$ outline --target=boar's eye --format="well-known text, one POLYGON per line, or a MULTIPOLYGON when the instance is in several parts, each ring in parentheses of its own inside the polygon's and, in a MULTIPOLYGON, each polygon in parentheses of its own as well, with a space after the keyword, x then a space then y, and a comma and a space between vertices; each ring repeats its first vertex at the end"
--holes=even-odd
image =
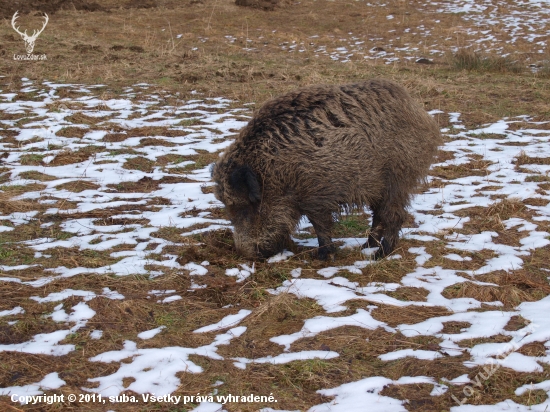
POLYGON ((251 202, 254 203, 260 202, 261 198, 261 189, 256 175, 252 169, 249 166, 245 165, 236 168, 231 174, 229 181, 231 187, 237 191, 247 194, 251 202))

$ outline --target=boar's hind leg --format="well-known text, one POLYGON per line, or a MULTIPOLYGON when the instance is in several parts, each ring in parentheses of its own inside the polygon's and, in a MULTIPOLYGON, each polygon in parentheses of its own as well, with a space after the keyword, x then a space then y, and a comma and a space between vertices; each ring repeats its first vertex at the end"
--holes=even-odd
POLYGON ((321 260, 326 260, 329 254, 333 254, 336 250, 335 246, 333 245, 332 240, 330 235, 333 224, 332 216, 330 213, 321 215, 314 215, 305 213, 312 224, 317 235, 318 239, 319 246, 318 251, 318 258, 321 260))
POLYGON ((367 248, 380 247, 380 242, 382 235, 382 227, 380 219, 380 213, 378 207, 371 207, 373 217, 372 222, 371 230, 368 236, 367 240, 361 247, 361 249, 367 248))
POLYGON ((399 238, 399 232, 401 229, 406 217, 406 213, 404 205, 401 205, 396 202, 395 203, 387 202, 380 210, 380 218, 383 237, 380 243, 380 247, 375 254, 374 258, 377 259, 387 256, 394 250, 399 238))

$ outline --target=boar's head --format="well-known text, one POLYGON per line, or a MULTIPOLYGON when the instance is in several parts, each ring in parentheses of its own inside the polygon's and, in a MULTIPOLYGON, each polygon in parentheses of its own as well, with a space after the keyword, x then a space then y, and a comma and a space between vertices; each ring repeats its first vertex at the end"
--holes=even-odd
POLYGON ((216 185, 214 193, 217 199, 224 203, 228 217, 234 228, 233 234, 236 248, 238 253, 249 258, 267 258, 281 251, 289 244, 291 231, 299 219, 298 211, 290 208, 284 196, 274 196, 270 190, 267 194, 256 173, 247 165, 237 165, 230 161, 223 159, 213 166, 212 177, 216 185))

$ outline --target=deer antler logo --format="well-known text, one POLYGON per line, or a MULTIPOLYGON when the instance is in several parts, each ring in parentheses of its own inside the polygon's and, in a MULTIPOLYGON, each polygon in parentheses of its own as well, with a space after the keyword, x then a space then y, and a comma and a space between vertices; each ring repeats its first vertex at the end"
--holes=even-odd
POLYGON ((13 29, 21 36, 25 43, 26 50, 28 54, 32 54, 33 50, 34 50, 35 42, 38 37, 42 32, 46 26, 49 20, 48 14, 44 13, 45 20, 41 29, 37 31, 38 30, 33 30, 33 34, 31 36, 27 35, 26 30, 22 33, 16 25, 16 20, 18 17, 18 11, 16 11, 12 18, 12 21, 11 21, 13 29))

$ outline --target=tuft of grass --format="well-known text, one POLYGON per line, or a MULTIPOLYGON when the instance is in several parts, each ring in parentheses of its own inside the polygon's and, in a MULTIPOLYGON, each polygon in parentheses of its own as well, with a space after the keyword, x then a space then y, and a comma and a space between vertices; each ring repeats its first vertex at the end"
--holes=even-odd
POLYGON ((516 315, 511 317, 507 324, 504 328, 504 330, 509 331, 515 331, 523 328, 529 325, 530 321, 520 316, 516 315))
POLYGON ((550 157, 532 157, 528 155, 522 150, 519 155, 516 157, 514 162, 516 170, 521 171, 521 166, 525 164, 548 165, 550 165, 550 157))
POLYGON ((35 166, 41 165, 44 157, 44 155, 34 154, 25 154, 27 155, 23 155, 20 157, 20 161, 21 165, 30 166, 30 165, 35 166))
POLYGON ((510 58, 483 54, 472 51, 472 50, 463 48, 451 56, 450 62, 452 67, 457 70, 461 70, 481 72, 487 72, 510 73, 518 74, 524 71, 524 66, 517 61, 510 58))
POLYGON ((452 180, 455 179, 468 176, 484 176, 488 174, 487 169, 492 163, 492 162, 485 160, 478 160, 474 159, 469 163, 456 165, 438 166, 434 167, 430 172, 431 175, 444 179, 452 180))
POLYGON ((70 126, 72 127, 64 127, 58 131, 56 133, 57 136, 71 138, 76 138, 81 139, 88 131, 88 129, 83 127, 76 127, 70 126))
POLYGON ((39 191, 43 190, 46 186, 42 184, 36 183, 25 185, 6 185, 0 186, 0 190, 2 190, 6 195, 10 196, 16 196, 23 193, 28 192, 35 191, 39 191))
POLYGON ((78 193, 87 190, 94 190, 99 188, 100 186, 96 184, 89 181, 83 180, 76 180, 70 182, 64 183, 60 185, 56 186, 56 189, 61 190, 65 190, 78 193))
POLYGON ((426 301, 426 297, 427 297, 429 293, 426 289, 413 287, 401 287, 394 291, 390 292, 386 292, 387 295, 399 300, 406 301, 426 301))
POLYGON ((507 198, 495 202, 490 205, 485 212, 487 217, 494 217, 498 216, 499 220, 507 220, 512 217, 517 216, 526 209, 524 202, 518 198, 507 198))
POLYGON ((91 145, 79 149, 75 151, 68 149, 63 150, 57 154, 53 160, 49 164, 49 166, 58 166, 77 163, 83 162, 96 154, 105 150, 105 148, 100 146, 95 146, 91 145))
POLYGON ((525 182, 548 182, 550 181, 550 177, 545 175, 530 175, 525 178, 525 182))
POLYGON ((363 214, 351 214, 342 216, 335 225, 332 232, 333 237, 366 237, 367 232, 370 228, 368 217, 366 214, 362 213, 363 214))
POLYGON ((188 119, 184 119, 179 122, 178 125, 179 126, 187 127, 192 126, 203 125, 208 124, 203 122, 200 119, 196 118, 190 118, 188 119))
POLYGON ((550 63, 547 59, 537 71, 536 74, 537 77, 545 79, 550 78, 550 63))
POLYGON ((498 286, 479 285, 471 282, 466 282, 450 286, 445 289, 442 294, 445 297, 450 299, 459 298, 472 298, 482 302, 492 302, 499 301, 503 304, 505 309, 511 310, 522 302, 529 302, 539 300, 550 294, 550 286, 539 279, 537 275, 522 271, 517 271, 512 274, 506 274, 499 276, 494 274, 488 275, 484 275, 484 280, 498 284, 498 286))
MULTIPOLYGON (((5 192, 0 192, 0 211, 5 214, 9 214, 15 212, 26 212, 39 209, 38 204, 28 200, 15 200, 11 198, 18 194, 16 193, 5 192)), ((1 186, 0 190, 2 190, 1 186)))
POLYGON ((141 156, 137 156, 127 160, 122 167, 126 169, 134 170, 138 170, 143 172, 150 173, 152 172, 155 166, 155 162, 141 156))
POLYGON ((26 171, 19 174, 19 177, 30 180, 46 181, 50 181, 58 179, 56 177, 39 172, 35 171, 26 171))

